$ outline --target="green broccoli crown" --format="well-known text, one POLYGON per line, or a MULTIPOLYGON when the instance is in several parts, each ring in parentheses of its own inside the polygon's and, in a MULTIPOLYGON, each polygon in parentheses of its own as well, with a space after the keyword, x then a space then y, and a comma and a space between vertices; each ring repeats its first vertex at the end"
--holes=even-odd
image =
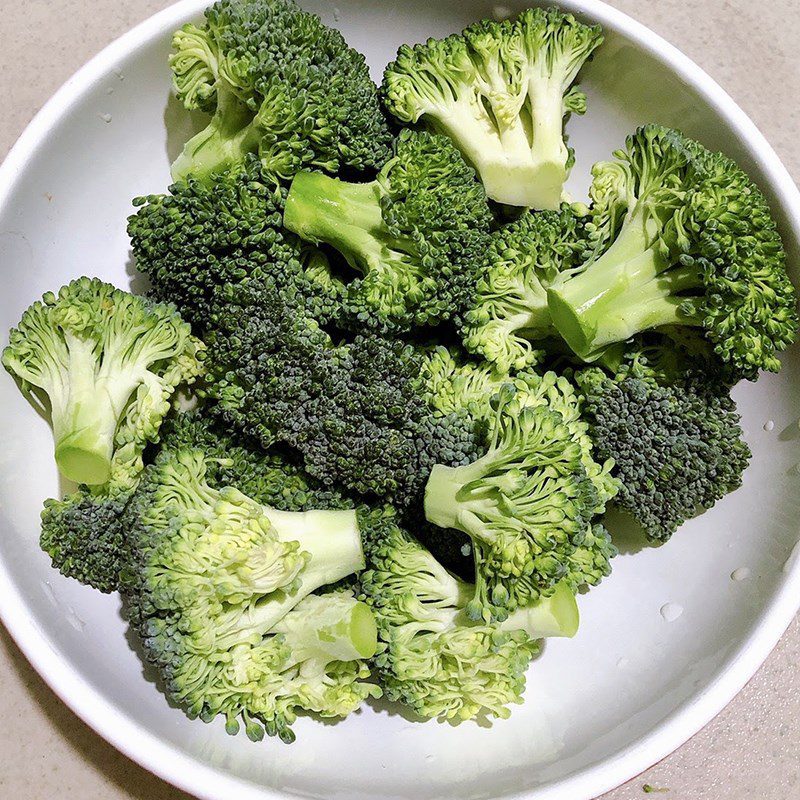
POLYGON ((583 220, 575 210, 565 205, 558 211, 527 213, 492 234, 487 256, 472 299, 462 320, 461 333, 465 347, 505 371, 523 369, 544 360, 545 352, 532 344, 558 335, 548 311, 547 289, 560 277, 580 266, 588 256, 588 234, 583 220))
POLYGON ((356 681, 369 673, 364 663, 375 651, 375 623, 368 610, 351 596, 333 595, 310 598, 311 592, 364 568, 364 559, 355 512, 342 510, 287 512, 261 505, 232 487, 212 488, 206 480, 206 456, 199 450, 162 451, 146 472, 126 514, 131 522, 120 586, 127 599, 127 615, 142 639, 147 659, 159 669, 170 697, 191 716, 208 720, 223 714, 229 732, 236 733, 241 718, 253 740, 267 733, 292 741, 291 725, 300 709, 336 718, 348 714, 376 689, 356 681))
POLYGON ((408 536, 389 516, 385 518, 380 538, 368 544, 370 568, 362 575, 362 594, 376 615, 381 645, 374 661, 389 700, 402 702, 422 717, 462 720, 484 715, 506 718, 509 714, 508 704, 521 702, 527 666, 540 649, 536 640, 543 636, 573 636, 577 628, 577 608, 573 594, 563 586, 554 597, 526 610, 501 624, 473 623, 463 610, 473 597, 474 587, 455 578, 442 567, 423 546, 408 536))
POLYGON ((395 143, 394 153, 373 182, 364 184, 349 183, 317 173, 301 172, 295 177, 287 199, 284 224, 304 239, 315 243, 324 242, 336 248, 360 275, 346 284, 346 303, 356 326, 372 325, 385 329, 402 329, 438 323, 459 313, 470 296, 487 247, 491 214, 483 188, 448 137, 404 130, 395 143))
POLYGON ((249 154, 242 162, 207 181, 198 181, 194 176, 170 186, 170 194, 136 198, 133 202, 140 210, 129 218, 128 230, 138 270, 148 277, 154 298, 175 302, 183 316, 199 331, 213 330, 220 309, 215 306, 215 296, 227 285, 272 280, 284 291, 304 297, 310 313, 322 322, 336 315, 341 291, 326 269, 327 263, 321 254, 282 228, 285 192, 270 182, 257 158, 249 154))
POLYGON ((53 567, 67 577, 73 578, 102 592, 110 593, 117 590, 122 563, 121 558, 125 540, 125 530, 123 515, 129 495, 113 492, 106 494, 96 494, 84 489, 76 492, 61 500, 50 499, 45 501, 41 517, 40 547, 51 557, 53 567))
POLYGON ((161 422, 170 407, 170 399, 179 385, 193 382, 202 372, 203 344, 193 336, 172 305, 154 303, 127 293, 101 281, 82 277, 61 288, 58 294, 47 293, 25 311, 18 326, 10 332, 9 344, 1 354, 4 367, 19 380, 23 393, 36 403, 49 402, 55 443, 55 458, 62 475, 78 483, 97 485, 106 484, 118 470, 114 462, 124 462, 129 483, 141 466, 141 453, 148 441, 156 441, 161 422))
POLYGON ((421 359, 410 345, 373 334, 358 335, 352 343, 335 345, 324 331, 263 287, 242 289, 228 306, 222 327, 209 341, 209 390, 226 422, 267 446, 278 440, 301 452, 306 470, 316 478, 367 495, 392 499, 405 506, 421 494, 424 481, 435 463, 461 464, 476 456, 481 444, 471 421, 459 415, 443 418, 434 417, 417 387, 421 359))
POLYGON ((474 462, 458 467, 435 466, 426 485, 424 503, 426 519, 440 527, 457 529, 471 536, 476 568, 476 594, 467 609, 472 620, 504 618, 508 612, 549 594, 560 581, 580 582, 570 578, 569 559, 585 542, 594 517, 603 512, 606 498, 597 488, 610 486, 602 467, 592 476, 587 471, 583 445, 561 413, 544 404, 526 404, 525 398, 517 399, 513 384, 504 384, 491 400, 492 414, 488 452, 474 462))
POLYGON ((613 459, 615 474, 621 485, 614 503, 639 521, 649 539, 662 541, 669 538, 682 523, 740 486, 751 454, 743 438, 736 406, 723 385, 708 383, 708 377, 686 374, 681 383, 661 384, 658 370, 648 372, 646 366, 638 365, 633 371, 614 380, 595 368, 578 373, 576 378, 585 396, 584 411, 598 456, 613 459))
POLYGON ((300 169, 322 169, 333 173, 344 167, 360 170, 379 168, 389 155, 390 133, 380 110, 377 93, 363 56, 348 46, 339 32, 324 25, 318 16, 304 12, 291 0, 220 0, 206 11, 203 26, 188 24, 174 34, 174 52, 170 59, 177 94, 188 110, 200 109, 214 114, 208 127, 189 140, 172 169, 176 180, 192 174, 202 180, 242 160, 249 153, 257 153, 266 173, 277 179, 288 179, 300 169))
POLYGON ((585 25, 556 9, 524 11, 516 21, 482 21, 471 26, 460 34, 414 46, 402 45, 395 61, 386 68, 382 92, 386 106, 403 123, 422 121, 449 135, 477 170, 490 197, 504 204, 556 210, 561 202, 562 189, 574 159, 563 137, 564 116, 585 111, 586 97, 572 86, 582 65, 602 42, 601 28, 585 25))
POLYGON ((724 155, 712 153, 674 130, 648 124, 627 139, 626 149, 615 153, 617 161, 595 165, 592 191, 593 234, 597 252, 580 273, 549 288, 549 308, 556 328, 579 357, 591 362, 606 346, 627 340, 637 333, 665 326, 689 326, 701 330, 719 357, 739 376, 754 380, 759 370, 777 371, 781 366, 775 354, 795 341, 798 326, 795 291, 787 275, 782 242, 764 196, 740 168, 724 155))

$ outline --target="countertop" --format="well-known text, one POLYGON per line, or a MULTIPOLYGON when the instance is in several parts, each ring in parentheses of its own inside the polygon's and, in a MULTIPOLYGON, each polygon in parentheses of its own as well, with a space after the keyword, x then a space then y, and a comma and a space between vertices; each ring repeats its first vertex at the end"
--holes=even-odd
MULTIPOLYGON (((760 671, 724 712, 677 752, 626 785, 604 796, 601 800, 634 800, 652 792, 668 800, 791 800, 800 794, 800 625, 797 619, 760 671)), ((799 0, 705 0, 691 4, 680 0, 611 0, 613 4, 658 32, 700 64, 734 97, 767 136, 796 180, 800 180, 800 104, 800 63, 797 58, 800 24, 799 0)), ((68 710, 33 671, 5 631, 0 629, 0 797, 40 800, 192 800, 145 771, 110 746, 68 710)), ((0 122, 0 158, 4 156, 32 116, 50 96, 86 60, 130 27, 169 4, 169 0, 29 0, 22 2, 3 0, 0 27, 0 98, 4 99, 0 122)))

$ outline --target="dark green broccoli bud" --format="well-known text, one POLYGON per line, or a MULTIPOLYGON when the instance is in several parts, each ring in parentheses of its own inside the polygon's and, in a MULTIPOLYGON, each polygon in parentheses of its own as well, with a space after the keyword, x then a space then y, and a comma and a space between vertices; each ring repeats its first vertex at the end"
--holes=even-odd
POLYGON ((174 35, 171 61, 176 92, 186 108, 214 112, 209 126, 188 141, 171 169, 176 180, 192 175, 203 180, 255 153, 272 179, 288 179, 300 169, 320 169, 334 173, 345 167, 360 170, 379 168, 389 155, 390 136, 364 57, 348 46, 339 32, 325 26, 317 16, 303 11, 291 0, 219 0, 206 11, 203 26, 186 25, 174 35))
MULTIPOLYGON (((456 467, 435 466, 426 485, 424 504, 426 519, 441 527, 459 530, 471 536, 476 570, 476 592, 466 609, 473 620, 503 619, 509 612, 551 593, 559 581, 570 580, 569 559, 584 544, 595 516, 603 512, 606 502, 586 468, 584 447, 564 417, 546 403, 531 406, 516 398, 513 384, 504 384, 491 400, 492 414, 487 453, 468 465, 456 467)), ((580 585, 581 576, 570 582, 580 585)), ((604 472, 597 464, 597 474, 604 472)))
POLYGON ((162 419, 169 410, 172 395, 179 385, 191 383, 202 373, 203 344, 193 336, 172 305, 154 303, 142 297, 133 296, 99 280, 82 277, 61 288, 57 295, 49 292, 25 311, 19 324, 10 332, 9 343, 1 355, 4 367, 19 380, 22 391, 35 405, 49 404, 55 442, 55 458, 62 475, 75 482, 98 486, 109 482, 114 471, 115 482, 131 485, 141 467, 141 454, 147 442, 156 440, 162 419))
POLYGON ((294 179, 286 203, 284 225, 309 242, 332 244, 361 276, 347 283, 346 300, 350 314, 358 328, 371 324, 379 328, 402 329, 433 324, 459 314, 470 297, 485 254, 492 218, 483 188, 448 138, 423 132, 403 131, 395 144, 394 154, 372 183, 348 183, 319 173, 301 172, 294 179))
POLYGON ((645 363, 639 362, 633 371, 614 380, 595 368, 578 372, 576 379, 585 397, 583 409, 598 456, 614 460, 614 473, 622 485, 613 503, 638 520, 650 540, 666 541, 682 523, 740 486, 751 454, 743 438, 736 406, 723 385, 709 382, 707 375, 686 374, 681 382, 663 385, 657 380, 658 370, 647 376, 645 363))
POLYGON ((369 672, 365 662, 377 647, 375 620, 367 607, 345 591, 316 597, 310 593, 364 568, 364 555, 354 510, 281 511, 258 503, 231 486, 214 489, 206 481, 206 456, 199 450, 163 451, 146 471, 125 515, 130 524, 121 583, 130 622, 142 640, 147 659, 160 671, 168 696, 190 716, 209 721, 219 715, 225 716, 228 733, 237 733, 241 719, 250 738, 257 740, 267 733, 292 742, 291 725, 300 711, 314 712, 326 717, 342 717, 357 708, 366 697, 378 695, 378 687, 360 682, 369 672))
POLYGON ((242 162, 207 181, 200 181, 193 177, 170 186, 170 194, 136 198, 133 205, 140 207, 137 213, 129 218, 128 230, 137 267, 149 279, 153 296, 176 304, 184 317, 201 333, 215 327, 219 309, 214 307, 214 298, 223 286, 270 280, 283 290, 303 299, 311 315, 323 323, 337 314, 342 289, 331 275, 325 257, 315 249, 282 228, 282 220, 286 192, 270 182, 256 156, 246 156, 242 162))
POLYGON ((581 265, 588 256, 588 235, 578 207, 563 206, 560 211, 528 212, 492 234, 488 252, 475 292, 461 323, 461 332, 465 348, 496 365, 500 371, 518 370, 541 362, 546 354, 542 347, 545 340, 558 336, 548 309, 547 290, 558 277, 581 265))
POLYGON ((741 377, 755 379, 759 370, 777 371, 781 366, 776 354, 795 341, 798 325, 795 291, 786 272, 784 249, 765 197, 739 167, 724 155, 712 153, 676 131, 648 124, 628 138, 625 150, 615 153, 616 161, 594 165, 592 189, 593 234, 597 251, 578 274, 555 283, 548 291, 549 309, 556 328, 579 357, 590 362, 609 345, 625 341, 640 332, 665 326, 699 328, 720 359, 741 377))
POLYGON ((509 704, 521 702, 525 684, 525 672, 532 658, 539 652, 538 639, 547 636, 574 636, 578 626, 578 612, 575 596, 565 584, 560 584, 551 596, 513 613, 502 623, 474 623, 465 611, 474 596, 474 587, 458 579, 444 569, 423 546, 409 536, 389 517, 383 526, 380 537, 366 543, 369 565, 361 580, 363 596, 376 615, 381 646, 374 660, 388 699, 405 704, 421 717, 463 720, 483 716, 509 717, 509 704))
POLYGON ((316 478, 370 496, 389 498, 404 507, 420 496, 428 474, 435 463, 461 464, 476 456, 481 446, 472 421, 457 413, 440 419, 432 414, 418 384, 422 357, 410 345, 373 334, 358 335, 352 343, 335 345, 328 335, 275 293, 261 288, 243 287, 230 300, 219 330, 209 340, 209 371, 208 390, 225 421, 267 447, 278 440, 301 452, 306 470, 316 478))
POLYGON ((587 26, 556 9, 532 9, 523 12, 516 21, 480 21, 459 34, 413 46, 401 45, 396 60, 386 68, 382 92, 388 109, 405 124, 421 121, 450 136, 477 170, 490 197, 504 204, 545 209, 558 209, 564 183, 574 160, 563 136, 564 118, 570 113, 585 113, 586 96, 572 85, 582 65, 603 41, 599 26, 587 26))
POLYGON ((84 488, 60 500, 50 499, 45 501, 41 517, 40 547, 52 558, 52 565, 64 575, 106 593, 117 591, 125 536, 123 513, 129 497, 128 493, 112 492, 98 495, 84 488))

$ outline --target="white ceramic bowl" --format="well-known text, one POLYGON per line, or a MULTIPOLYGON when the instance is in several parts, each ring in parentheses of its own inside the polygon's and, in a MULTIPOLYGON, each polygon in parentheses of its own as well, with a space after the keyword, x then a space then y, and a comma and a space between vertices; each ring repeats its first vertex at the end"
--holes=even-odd
MULTIPOLYGON (((130 757, 177 786, 209 800, 310 796, 378 800, 393 798, 509 798, 586 800, 628 779, 669 753, 720 711, 756 670, 791 620, 800 599, 800 563, 790 558, 799 533, 800 362, 796 351, 786 357, 784 372, 736 389, 754 459, 742 489, 680 531, 667 546, 619 555, 612 577, 581 600, 582 626, 576 640, 552 642, 531 669, 526 702, 506 720, 487 727, 413 722, 390 706, 370 707, 334 726, 305 719, 297 724, 298 743, 288 747, 273 739, 257 745, 225 734, 221 723, 190 722, 158 693, 127 638, 118 597, 100 595, 58 575, 38 547, 38 517, 43 499, 59 492, 49 428, 24 401, 9 378, 0 376, 0 614, 25 654, 59 696, 92 727, 130 757), (681 605, 684 614, 670 624, 658 612, 667 601, 681 605), (728 576, 743 565, 751 570, 750 579, 736 583, 728 576)), ((187 135, 187 118, 171 98, 166 60, 171 32, 206 6, 205 0, 186 0, 147 21, 106 49, 68 82, 33 121, 0 170, 0 330, 5 332, 34 298, 80 274, 96 275, 125 287, 135 282, 125 230, 131 197, 166 188, 169 161, 187 135)), ((607 156, 637 124, 649 121, 671 124, 738 159, 767 192, 780 219, 791 262, 796 265, 800 232, 800 195, 769 145, 734 102, 693 63, 650 31, 600 2, 563 0, 561 5, 603 25, 608 39, 582 80, 589 96, 588 114, 569 123, 578 161, 569 186, 577 198, 585 195, 591 162, 607 156)), ((303 3, 340 27, 350 42, 365 53, 377 77, 400 43, 448 33, 492 12, 492 4, 475 0, 334 0, 303 3)), ((526 3, 505 1, 514 10, 526 3)))

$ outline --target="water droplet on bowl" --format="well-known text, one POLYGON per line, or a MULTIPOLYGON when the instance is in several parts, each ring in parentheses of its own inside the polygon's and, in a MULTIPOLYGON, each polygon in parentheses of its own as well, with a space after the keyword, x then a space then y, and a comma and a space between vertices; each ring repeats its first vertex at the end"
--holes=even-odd
POLYGON ((763 430, 767 432, 771 432, 774 428, 775 424, 773 420, 769 420, 763 424, 763 430))
POLYGON ((102 113, 98 114, 98 116, 102 121, 108 124, 112 121, 112 115, 107 113, 102 113))
POLYGON ((746 580, 751 576, 751 570, 747 567, 739 567, 732 572, 730 576, 731 580, 738 582, 746 580))
POLYGON ((76 613, 72 607, 69 607, 66 614, 66 618, 68 622, 76 631, 81 632, 85 629, 85 623, 76 613))
POLYGON ((125 77, 122 71, 119 67, 113 68, 113 72, 117 78, 121 81, 124 80, 125 77))
POLYGON ((465 543, 460 549, 461 554, 466 557, 470 556, 472 552, 471 544, 465 543))
POLYGON ((53 605, 58 606, 58 601, 55 592, 52 586, 49 581, 44 581, 42 584, 45 593, 48 598, 53 605))
POLYGON ((672 622, 678 619, 682 614, 684 610, 682 606, 676 603, 668 602, 661 607, 660 612, 663 619, 668 622, 672 622))
POLYGON ((341 11, 338 7, 334 7, 333 12, 333 17, 334 21, 339 22, 341 18, 341 11))
POLYGON ((616 667, 619 669, 623 669, 627 668, 629 664, 629 660, 625 657, 620 657, 616 663, 616 667))
POLYGON ((511 16, 512 12, 510 8, 504 5, 495 5, 492 10, 492 15, 496 20, 501 21, 507 19, 511 16))

